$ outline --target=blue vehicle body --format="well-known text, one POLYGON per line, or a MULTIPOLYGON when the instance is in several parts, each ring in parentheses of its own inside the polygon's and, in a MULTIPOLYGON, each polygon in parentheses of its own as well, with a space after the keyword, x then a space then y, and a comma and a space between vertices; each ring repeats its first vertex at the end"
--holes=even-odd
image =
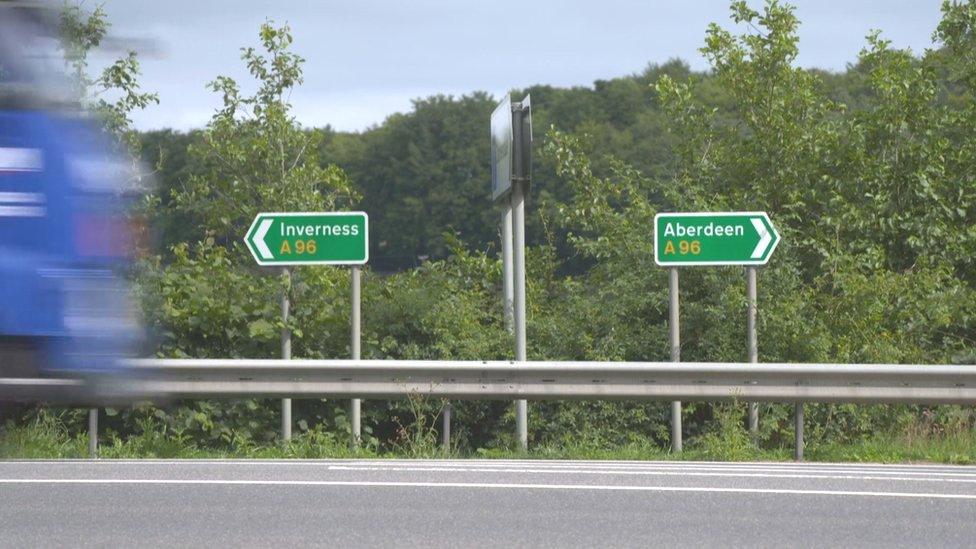
MULTIPOLYGON (((67 377, 72 382, 49 385, 76 387, 67 398, 78 401, 106 402, 125 372, 119 359, 132 355, 143 336, 125 280, 120 274, 130 262, 131 250, 127 209, 136 192, 130 158, 80 106, 78 83, 64 73, 65 61, 59 42, 60 9, 38 3, 0 0, 0 378, 67 377)), ((14 394, 0 394, 0 399, 26 400, 47 399, 48 395, 35 392, 28 396, 14 389, 14 394)))
POLYGON ((118 358, 130 355, 141 336, 125 281, 118 274, 129 259, 131 237, 125 214, 126 163, 117 156, 98 128, 78 115, 54 110, 0 110, 0 340, 0 372, 14 369, 19 376, 25 373, 77 375, 121 373, 118 358))

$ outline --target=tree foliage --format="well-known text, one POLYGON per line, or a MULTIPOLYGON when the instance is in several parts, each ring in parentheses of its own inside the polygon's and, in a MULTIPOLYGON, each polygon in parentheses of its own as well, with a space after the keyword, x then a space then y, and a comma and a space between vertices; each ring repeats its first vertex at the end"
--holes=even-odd
MULTIPOLYGON (((976 191, 974 2, 944 4, 937 49, 920 54, 896 48, 879 33, 870 34, 855 63, 838 75, 797 67, 799 21, 791 6, 772 0, 758 9, 739 1, 731 3, 730 19, 751 29, 739 34, 711 24, 701 50, 711 70, 696 74, 680 61, 649 67, 643 73, 570 90, 538 85, 514 94, 532 93, 538 147, 528 225, 528 337, 530 359, 579 360, 667 360, 667 278, 652 258, 652 216, 661 211, 766 210, 784 237, 773 259, 759 272, 760 360, 782 362, 974 362, 976 191)), ((169 223, 169 251, 146 262, 138 281, 162 356, 275 356, 282 322, 274 301, 282 290, 292 297, 295 357, 347 357, 348 278, 337 268, 298 269, 290 285, 255 267, 238 242, 256 211, 366 208, 372 220, 373 256, 390 260, 386 275, 367 270, 364 294, 363 355, 370 358, 507 358, 511 339, 502 326, 496 213, 488 206, 487 119, 495 100, 484 94, 418 100, 410 113, 391 116, 384 124, 356 134, 302 128, 289 112, 288 92, 302 82, 302 59, 290 51, 291 30, 268 23, 260 28, 260 49, 244 48, 241 56, 258 86, 251 96, 230 78, 219 77, 209 85, 224 101, 204 131, 187 135, 155 133, 145 141, 170 152, 159 218, 169 223)), ((741 267, 681 269, 682 359, 697 361, 745 361, 745 283, 741 267)), ((533 403, 529 421, 534 444, 610 445, 646 440, 667 441, 666 403, 545 403, 533 403)), ((811 406, 806 413, 813 444, 844 441, 948 418, 953 425, 972 428, 973 414, 947 408, 811 406)), ((225 405, 197 403, 158 419, 187 430, 203 444, 273 439, 273 404, 252 401, 225 405)), ((472 402, 455 407, 465 450, 511 445, 512 408, 505 403, 472 402)), ((747 439, 734 432, 736 407, 686 406, 686 432, 709 448, 726 444, 739 456, 747 439)), ((365 411, 370 444, 395 448, 411 415, 437 412, 439 403, 404 403, 368 401, 365 411)), ((295 406, 300 428, 349 429, 343 402, 304 401, 295 406)), ((789 445, 792 427, 787 406, 763 405, 759 443, 771 449, 789 445)), ((121 417, 118 428, 132 427, 133 417, 121 417)))
POLYGON ((96 76, 89 73, 89 57, 101 44, 111 27, 103 7, 98 5, 90 14, 80 4, 66 3, 60 14, 61 45, 76 93, 85 108, 92 110, 100 117, 107 131, 134 152, 138 152, 139 136, 132 128, 131 112, 159 103, 158 94, 142 91, 138 81, 140 69, 137 53, 131 50, 104 68, 96 76))
POLYGON ((199 223, 225 244, 239 240, 256 213, 260 211, 326 211, 347 206, 356 196, 343 171, 333 164, 322 165, 313 154, 318 148, 319 133, 304 131, 291 114, 287 96, 293 87, 302 83, 302 58, 289 50, 293 40, 290 28, 286 25, 278 27, 269 22, 262 25, 259 34, 262 52, 251 47, 241 48, 241 58, 258 85, 254 95, 243 95, 237 81, 221 75, 207 85, 210 89, 221 95, 223 106, 213 116, 200 142, 191 144, 188 153, 195 170, 185 179, 185 186, 174 191, 173 201, 177 209, 199 223))

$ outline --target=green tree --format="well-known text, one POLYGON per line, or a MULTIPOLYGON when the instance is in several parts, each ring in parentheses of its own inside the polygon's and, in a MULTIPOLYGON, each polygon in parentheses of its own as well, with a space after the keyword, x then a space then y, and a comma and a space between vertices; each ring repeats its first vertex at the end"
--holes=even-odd
POLYGON ((207 86, 221 95, 223 106, 214 115, 203 134, 202 142, 190 144, 189 155, 196 168, 173 197, 177 209, 190 215, 223 244, 239 241, 256 213, 262 211, 326 211, 348 206, 356 196, 344 172, 334 164, 321 166, 312 153, 318 149, 319 133, 304 131, 290 112, 289 92, 303 81, 302 66, 304 59, 288 50, 294 40, 288 25, 277 27, 270 23, 262 24, 259 35, 263 53, 251 47, 242 48, 241 58, 258 84, 254 95, 242 95, 239 84, 229 77, 219 76, 207 86))
POLYGON ((494 241, 497 230, 497 215, 492 208, 489 197, 490 178, 488 141, 484 127, 494 102, 486 94, 478 93, 460 98, 437 96, 414 102, 412 113, 389 116, 382 126, 361 136, 362 146, 354 152, 358 154, 346 162, 351 176, 364 196, 363 206, 371 216, 371 259, 382 269, 397 269, 419 265, 420 257, 444 258, 450 250, 449 243, 441 236, 448 231, 458 231, 476 245, 494 241))
POLYGON ((61 45, 69 72, 83 106, 97 113, 108 132, 134 152, 138 152, 139 136, 132 128, 131 112, 159 103, 158 94, 142 91, 138 81, 140 74, 140 66, 136 52, 131 50, 94 75, 90 74, 89 57, 101 44, 111 27, 103 7, 98 5, 92 12, 86 12, 80 4, 66 3, 60 14, 61 45))
MULTIPOLYGON (((208 87, 221 95, 223 103, 203 132, 189 140, 186 158, 179 158, 185 178, 158 214, 186 225, 178 232, 190 241, 173 245, 166 256, 145 260, 139 281, 147 316, 158 338, 157 352, 164 356, 276 356, 280 331, 285 325, 279 313, 278 300, 283 291, 289 295, 295 309, 287 324, 293 335, 294 355, 308 357, 344 357, 347 337, 341 327, 347 317, 345 272, 330 268, 296 269, 292 277, 274 278, 278 270, 255 267, 241 240, 255 214, 262 211, 321 211, 348 207, 356 197, 343 171, 335 165, 321 166, 314 156, 321 134, 304 130, 290 113, 289 93, 302 82, 303 59, 289 50, 293 39, 288 25, 278 27, 269 22, 260 27, 261 51, 243 47, 240 55, 257 84, 254 95, 242 95, 239 84, 229 77, 217 77, 208 87)), ((159 414, 170 427, 186 418, 188 431, 199 439, 231 444, 274 439, 274 423, 262 420, 276 413, 268 402, 252 400, 232 403, 188 402, 191 413, 159 414)), ((337 411, 317 406, 307 413, 334 418, 337 411)), ((299 412, 297 417, 307 429, 308 417, 299 412)))
MULTIPOLYGON (((598 166, 585 151, 585 138, 554 131, 547 153, 555 159, 557 173, 573 189, 573 198, 561 209, 573 246, 596 262, 586 276, 596 295, 592 338, 620 358, 664 358, 665 284, 663 272, 650 263, 652 216, 658 211, 767 210, 785 237, 774 259, 760 273, 760 359, 765 361, 910 362, 951 362, 971 355, 974 291, 970 267, 973 226, 972 133, 962 129, 969 115, 964 90, 951 102, 939 101, 936 62, 953 66, 952 74, 966 75, 971 19, 963 8, 946 3, 946 20, 937 35, 947 46, 941 55, 919 59, 872 34, 853 72, 859 101, 853 108, 832 98, 817 72, 796 68, 798 22, 791 7, 771 0, 758 12, 743 2, 732 3, 732 19, 755 30, 740 36, 710 25, 702 52, 712 65, 712 80, 729 95, 729 102, 709 103, 700 79, 662 76, 654 85, 675 137, 675 161, 669 178, 649 177, 612 156, 598 166)), ((744 316, 741 269, 682 269, 683 359, 739 362, 745 355, 743 323, 729 320, 744 316)), ((891 422, 893 415, 847 407, 817 407, 809 417, 833 436, 856 436, 891 422)), ((763 439, 770 443, 781 440, 786 410, 769 405, 763 439)), ((692 410, 692 421, 707 419, 708 411, 692 410)))
MULTIPOLYGON (((751 29, 741 35, 710 25, 703 50, 712 70, 696 74, 680 61, 649 67, 640 74, 598 82, 591 88, 529 87, 535 107, 536 140, 546 145, 535 163, 527 259, 529 356, 537 360, 667 360, 667 279, 652 260, 652 218, 665 210, 768 210, 784 237, 775 257, 760 272, 760 359, 787 362, 973 362, 976 309, 976 240, 973 66, 974 2, 947 3, 935 36, 940 47, 919 57, 872 34, 856 62, 842 75, 797 68, 799 22, 792 7, 771 0, 757 10, 740 1, 731 4, 732 21, 751 29)), ((413 109, 361 134, 302 129, 288 113, 287 91, 301 82, 301 59, 289 52, 288 28, 263 27, 261 54, 245 48, 242 55, 258 84, 258 93, 243 98, 237 83, 220 77, 211 85, 225 101, 204 132, 189 136, 153 135, 146 140, 173 152, 173 207, 163 213, 180 231, 169 256, 152 260, 140 280, 153 325, 161 335, 160 354, 183 356, 265 356, 276 354, 279 320, 275 302, 282 284, 253 265, 238 242, 256 210, 343 207, 356 198, 349 180, 324 159, 349 169, 374 223, 374 255, 447 256, 386 277, 367 272, 364 296, 364 356, 372 358, 508 358, 511 338, 501 327, 499 263, 486 247, 496 240, 496 216, 488 205, 486 119, 495 101, 484 95, 419 100, 413 109)), ((745 300, 742 268, 682 269, 682 358, 705 361, 745 360, 745 300)), ((668 436, 666 403, 533 403, 532 443, 600 447, 668 436)), ((338 269, 298 269, 291 289, 296 356, 347 356, 347 279, 338 269)), ((274 405, 252 401, 219 405, 200 402, 159 418, 205 446, 274 438, 274 405)), ((951 415, 946 408, 809 406, 807 419, 812 442, 843 442, 951 415)), ((503 447, 511 442, 511 406, 476 402, 457 406, 463 449, 503 447)), ((718 436, 740 417, 704 404, 687 406, 685 427, 711 452, 753 444, 741 436, 718 436)), ((369 401, 364 411, 379 445, 395 446, 402 417, 437 411, 436 402, 419 411, 396 402, 369 401)), ((790 444, 789 407, 763 405, 760 442, 771 449, 790 444)), ((310 400, 295 404, 300 427, 316 420, 333 429, 347 425, 342 404, 310 400)), ((133 417, 125 417, 118 428, 139 432, 133 417)), ((972 415, 956 414, 962 425, 972 427, 972 415)))

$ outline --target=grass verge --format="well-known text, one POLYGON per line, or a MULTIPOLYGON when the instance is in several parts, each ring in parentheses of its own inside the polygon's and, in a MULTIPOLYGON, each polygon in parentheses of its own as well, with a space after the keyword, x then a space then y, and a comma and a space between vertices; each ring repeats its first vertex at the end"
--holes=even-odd
MULTIPOLYGON (((99 456, 103 458, 263 459, 388 458, 435 458, 448 456, 425 437, 423 445, 397 446, 391 451, 380 451, 372 447, 351 450, 346 437, 315 428, 300 434, 287 443, 260 444, 250 440, 219 441, 212 447, 201 447, 190 441, 147 425, 140 434, 123 440, 115 437, 100 441, 99 456)), ((472 452, 453 452, 449 457, 501 459, 656 460, 765 461, 792 461, 792 449, 759 449, 738 435, 722 436, 716 434, 691 440, 684 452, 677 454, 650 442, 604 447, 583 443, 537 445, 527 452, 508 449, 479 449, 472 452)), ((805 456, 808 461, 837 462, 976 464, 976 437, 972 432, 965 431, 924 437, 891 434, 845 444, 809 444, 805 456)), ((48 415, 23 425, 7 424, 0 433, 0 459, 48 459, 87 458, 87 437, 72 434, 57 417, 48 415)))

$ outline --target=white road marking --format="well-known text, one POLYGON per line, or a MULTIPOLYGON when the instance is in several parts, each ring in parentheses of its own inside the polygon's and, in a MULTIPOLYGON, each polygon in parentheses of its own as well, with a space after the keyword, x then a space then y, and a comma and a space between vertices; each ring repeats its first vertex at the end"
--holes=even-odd
MULTIPOLYGON (((798 473, 823 474, 866 474, 889 475, 924 476, 948 476, 972 478, 976 478, 976 472, 944 470, 940 471, 933 470, 923 471, 900 469, 862 468, 837 468, 747 467, 726 467, 668 466, 660 466, 641 468, 606 467, 566 466, 551 465, 538 467, 531 464, 521 464, 522 468, 540 469, 580 470, 595 469, 610 471, 665 471, 684 472, 689 471, 744 472, 785 473, 794 474, 798 473)), ((415 464, 394 465, 363 463, 354 466, 373 466, 406 467, 419 466, 415 464)), ((433 468, 460 467, 471 466, 468 464, 458 464, 454 465, 428 465, 433 468)), ((480 464, 484 467, 504 469, 493 464, 480 464)), ((345 464, 337 464, 331 466, 345 466, 345 464)))
MULTIPOLYGON (((976 471, 976 466, 956 465, 896 463, 818 462, 768 461, 752 462, 716 461, 648 460, 567 460, 527 459, 494 459, 490 458, 466 459, 345 459, 313 460, 317 462, 373 463, 396 464, 415 464, 419 462, 444 465, 477 463, 482 464, 517 465, 536 464, 542 466, 587 466, 628 467, 632 466, 731 467, 774 467, 797 468, 813 467, 874 468, 901 468, 924 469, 961 470, 976 471)), ((301 462, 302 460, 265 460, 266 463, 285 461, 301 462)), ((214 462, 229 461, 227 460, 208 460, 214 462)), ((131 462, 147 460, 124 460, 131 462)), ((255 461, 253 460, 233 460, 237 461, 255 461)), ((314 462, 309 460, 303 460, 307 463, 314 462)))
POLYGON ((808 479, 849 480, 915 481, 920 482, 947 482, 976 483, 976 478, 940 478, 901 476, 841 474, 809 474, 782 472, 771 473, 755 472, 720 472, 669 470, 615 470, 543 468, 537 469, 529 468, 443 467, 400 466, 396 467, 330 465, 327 469, 340 471, 411 472, 467 472, 490 473, 551 474, 610 475, 682 476, 714 477, 779 478, 808 479))
POLYGON ((415 466, 419 464, 432 467, 461 467, 475 465, 489 467, 501 467, 514 466, 532 468, 558 468, 562 469, 577 468, 599 468, 609 470, 645 470, 650 469, 673 470, 711 470, 813 472, 869 472, 881 474, 894 473, 916 475, 948 474, 955 476, 976 476, 976 468, 964 466, 926 466, 871 464, 860 466, 856 464, 829 464, 811 465, 763 463, 671 462, 634 462, 630 463, 586 462, 506 461, 484 460, 455 461, 421 460, 415 461, 379 460, 373 461, 354 460, 346 462, 331 461, 331 465, 394 466, 415 466))
POLYGON ((418 460, 411 461, 395 460, 238 460, 157 460, 153 459, 127 460, 18 460, 0 461, 0 468, 11 465, 52 465, 56 466, 91 465, 106 467, 114 465, 125 466, 232 466, 242 466, 255 467, 284 465, 298 467, 330 468, 339 466, 350 467, 388 467, 392 470, 403 467, 427 467, 438 470, 455 467, 480 467, 504 470, 515 468, 534 469, 596 470, 615 471, 673 471, 678 472, 693 471, 786 473, 859 474, 917 476, 947 476, 965 478, 976 478, 976 467, 968 466, 899 465, 887 464, 830 464, 808 465, 768 462, 663 462, 659 461, 637 462, 512 460, 418 460))
POLYGON ((187 486, 204 485, 248 486, 326 486, 351 487, 457 488, 592 491, 659 492, 714 493, 849 496, 926 499, 976 500, 976 494, 962 494, 820 490, 748 488, 714 487, 649 486, 559 484, 485 483, 403 482, 352 481, 310 481, 254 480, 188 479, 0 479, 0 484, 136 485, 183 485, 187 486))

